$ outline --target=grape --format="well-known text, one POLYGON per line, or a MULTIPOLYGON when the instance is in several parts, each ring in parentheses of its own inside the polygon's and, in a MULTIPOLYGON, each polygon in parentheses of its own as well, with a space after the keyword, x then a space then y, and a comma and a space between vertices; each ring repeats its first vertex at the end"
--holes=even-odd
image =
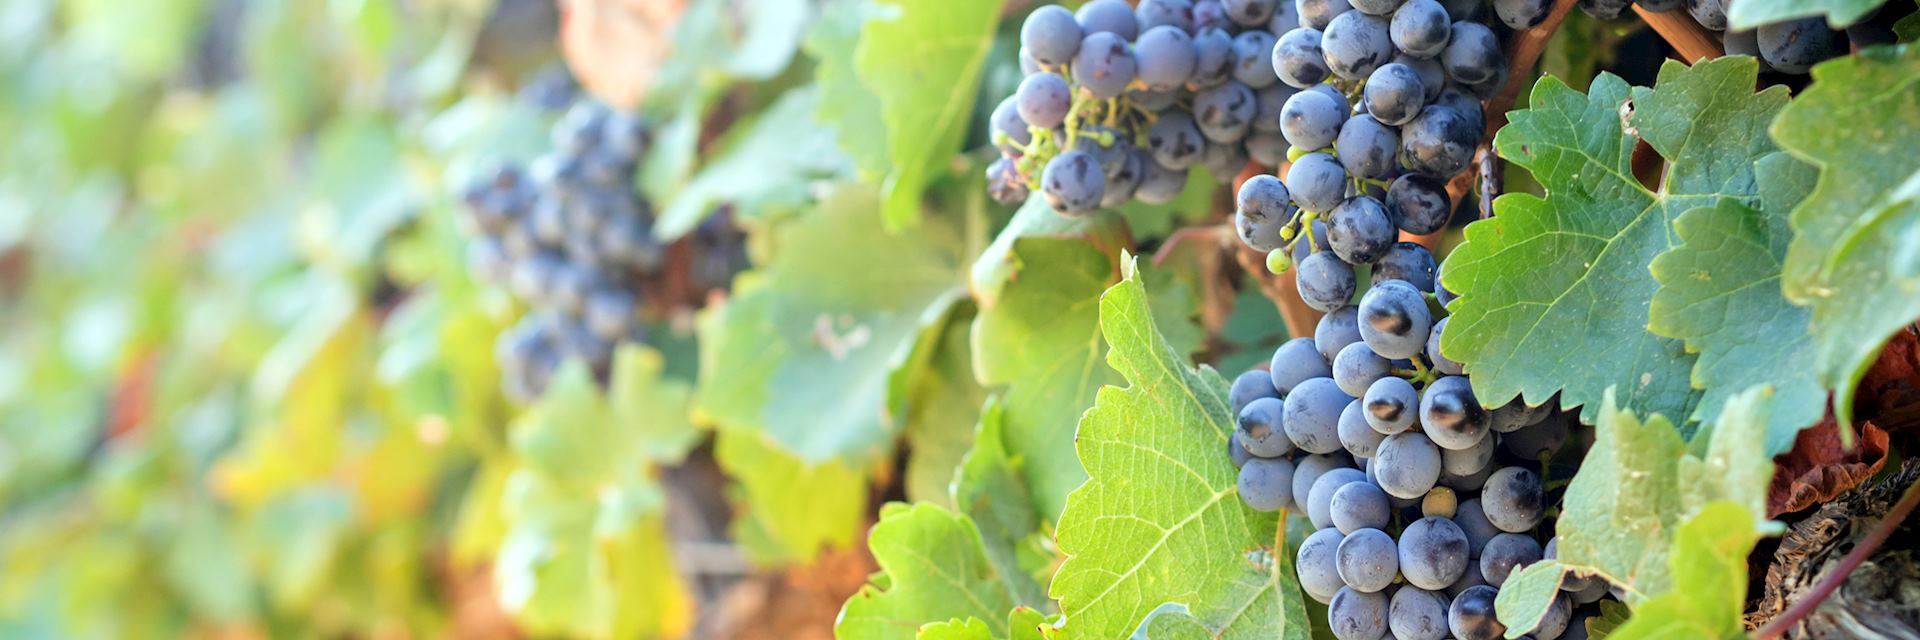
POLYGON ((1330 366, 1318 353, 1311 338, 1294 338, 1282 344, 1270 359, 1271 381, 1273 388, 1282 396, 1288 395, 1299 385, 1311 379, 1327 377, 1333 375, 1330 366))
MULTIPOLYGON (((994 200, 1003 204, 1013 204, 1022 202, 1029 196, 1029 189, 1026 178, 1020 175, 1015 160, 1006 154, 990 163, 985 171, 989 194, 994 200)), ((996 109, 995 117, 998 118, 999 113, 996 109)))
POLYGON ((1227 29, 1233 26, 1220 0, 1194 0, 1192 9, 1193 19, 1193 27, 1187 31, 1191 33, 1207 29, 1227 29))
POLYGON ((1272 52, 1277 39, 1272 32, 1261 30, 1247 30, 1234 37, 1232 50, 1234 59, 1232 74, 1232 78, 1256 90, 1274 85, 1278 79, 1271 69, 1272 52))
POLYGON ((1023 76, 1043 71, 1042 65, 1032 57, 1031 53, 1025 47, 1021 47, 1018 51, 1017 56, 1019 67, 1023 76))
POLYGON ((647 222, 637 216, 616 216, 604 223, 606 228, 599 236, 601 254, 609 259, 629 266, 643 272, 651 272, 659 268, 664 260, 664 248, 653 238, 647 222))
POLYGON ((1485 482, 1495 469, 1493 465, 1488 465, 1475 474, 1467 475, 1454 475, 1443 472, 1439 482, 1442 486, 1458 491, 1478 491, 1483 487, 1485 482))
POLYGON ((1101 203, 1102 207, 1109 208, 1121 206, 1133 198, 1146 176, 1145 164, 1153 164, 1152 160, 1146 159, 1140 154, 1128 150, 1120 163, 1118 170, 1108 173, 1101 203))
POLYGON ((1634 4, 1647 11, 1652 12, 1667 12, 1676 10, 1681 7, 1683 0, 1634 0, 1634 4))
POLYGON ((1422 515, 1429 517, 1450 518, 1456 513, 1458 505, 1458 494, 1448 487, 1440 486, 1431 490, 1422 497, 1420 506, 1422 515))
POLYGON ((1279 233, 1286 223, 1279 221, 1260 222, 1237 211, 1233 216, 1237 235, 1244 245, 1264 253, 1283 247, 1283 242, 1279 233))
POLYGON ((1257 98, 1251 89, 1237 82, 1228 81, 1215 87, 1199 91, 1195 94, 1192 106, 1192 112, 1196 118, 1200 132, 1209 140, 1222 143, 1236 143, 1246 135, 1257 113, 1257 98))
POLYGON ((1335 489, 1329 505, 1330 517, 1334 526, 1342 532, 1351 535, 1358 531, 1368 529, 1382 530, 1390 524, 1392 516, 1389 496, 1370 482, 1352 482, 1335 489))
POLYGON ((1332 145, 1336 140, 1342 125, 1348 118, 1348 106, 1343 100, 1331 99, 1323 93, 1315 91, 1301 91, 1286 100, 1280 112, 1280 130, 1292 146, 1306 150, 1322 149, 1332 145))
POLYGON ((601 288, 590 293, 584 302, 584 315, 587 327, 595 334, 607 340, 616 340, 625 335, 630 325, 634 320, 637 307, 637 300, 633 294, 623 289, 601 288))
POLYGON ((1387 436, 1376 449, 1376 454, 1372 463, 1379 469, 1376 473, 1378 484, 1391 495, 1405 499, 1418 498, 1434 487, 1441 473, 1442 465, 1439 450, 1425 435, 1417 431, 1408 431, 1387 436))
MULTIPOLYGON (((1388 613, 1388 624, 1395 640, 1440 640, 1446 637, 1449 631, 1446 618, 1449 601, 1445 595, 1438 592, 1412 587, 1403 587, 1394 592, 1391 598, 1388 613)), ((1403 536, 1401 548, 1404 556, 1405 541, 1403 536)))
POLYGON ((1295 507, 1302 510, 1309 504, 1312 485, 1324 474, 1335 469, 1350 468, 1353 462, 1352 458, 1343 450, 1332 454, 1310 454, 1296 458, 1296 469, 1292 489, 1292 497, 1295 507))
POLYGON ((1102 32, 1113 34, 1128 42, 1138 36, 1139 27, 1133 9, 1123 0, 1093 0, 1081 6, 1075 14, 1076 20, 1083 32, 1089 35, 1102 32))
POLYGON ((1299 449, 1312 453, 1328 453, 1341 449, 1337 427, 1340 413, 1353 398, 1341 391, 1331 378, 1320 377, 1302 381, 1289 392, 1285 392, 1283 421, 1287 435, 1299 449))
POLYGON ((1367 423, 1374 431, 1387 435, 1403 432, 1412 426, 1417 412, 1418 396, 1411 383, 1401 377, 1387 376, 1375 381, 1365 392, 1362 399, 1365 406, 1367 423))
MULTIPOLYGON (((1310 234, 1303 229, 1294 240, 1292 257, 1295 265, 1299 264, 1316 251, 1325 251, 1329 244, 1326 238, 1326 229, 1324 220, 1317 218, 1310 224, 1310 234)), ((1347 269, 1352 270, 1350 264, 1347 269)), ((1343 300, 1342 306, 1346 306, 1343 300)), ((1337 257, 1333 258, 1338 261, 1337 257)), ((1357 323, 1355 329, 1357 331, 1357 323)))
POLYGON ((1487 79, 1477 82, 1464 84, 1463 86, 1467 93, 1477 101, 1489 100, 1498 95, 1508 79, 1509 72, 1506 66, 1497 67, 1495 74, 1487 79))
POLYGON ((1334 74, 1349 80, 1364 80, 1381 65, 1390 62, 1395 52, 1389 33, 1390 25, 1387 18, 1358 11, 1348 11, 1336 16, 1324 29, 1320 44, 1327 63, 1334 74))
MULTIPOLYGON (((1730 0, 1685 0, 1685 4, 1689 12, 1698 24, 1712 31, 1720 32, 1726 30, 1728 26, 1728 20, 1727 11, 1730 0)), ((1729 47, 1728 54, 1734 53, 1729 47)))
POLYGON ((1352 9, 1349 0, 1295 0, 1295 8, 1297 12, 1299 24, 1303 27, 1324 31, 1335 17, 1352 9))
POLYGON ((1247 462, 1256 458, 1250 452, 1246 450, 1242 443, 1241 433, 1236 430, 1228 439, 1228 445, 1230 459, 1236 468, 1243 468, 1247 462))
POLYGON ((1335 529, 1325 528, 1312 533, 1300 544, 1296 558, 1296 568, 1302 590, 1317 601, 1327 603, 1345 586, 1339 574, 1335 560, 1336 553, 1345 536, 1335 529))
POLYGON ((1480 406, 1467 379, 1461 376, 1447 376, 1438 379, 1428 386, 1423 394, 1421 404, 1421 421, 1427 434, 1441 447, 1453 449, 1469 448, 1488 435, 1489 427, 1487 412, 1480 406))
POLYGON ((1563 419, 1549 419, 1540 423, 1522 428, 1507 434, 1501 440, 1502 448, 1514 456, 1529 460, 1534 460, 1549 457, 1563 445, 1569 436, 1568 427, 1563 419))
POLYGON ((1445 308, 1455 297, 1454 293, 1447 288, 1444 281, 1444 277, 1445 263, 1443 262, 1436 268, 1435 281, 1435 299, 1445 308))
POLYGON ((1378 380, 1388 376, 1391 366, 1388 360, 1378 355, 1365 342, 1356 342, 1344 347, 1336 356, 1332 364, 1332 377, 1341 390, 1351 396, 1361 396, 1366 394, 1370 386, 1378 380))
POLYGON ((1845 48, 1828 27, 1825 18, 1815 17, 1760 25, 1755 31, 1760 57, 1776 70, 1793 74, 1804 74, 1815 64, 1843 53, 1845 48))
MULTIPOLYGON (((1246 166, 1251 159, 1241 144, 1234 142, 1225 143, 1209 141, 1203 155, 1201 165, 1207 169, 1210 175, 1231 178, 1238 175, 1246 166)), ((1276 231, 1285 224, 1275 224, 1276 240, 1278 240, 1276 231)))
MULTIPOLYGON (((1412 66, 1399 62, 1392 62, 1381 66, 1370 75, 1366 84, 1362 100, 1371 116, 1378 121, 1387 125, 1400 126, 1413 119, 1425 104, 1426 90, 1418 73, 1412 66)), ((1397 147, 1397 133, 1394 141, 1397 147)))
POLYGON ((1286 153, 1290 146, 1281 135, 1276 132, 1263 132, 1254 133, 1248 137, 1244 143, 1252 159, 1264 167, 1271 167, 1276 166, 1286 160, 1286 153))
POLYGON ((1348 0, 1355 10, 1366 14, 1376 16, 1391 16, 1402 4, 1404 0, 1348 0))
POLYGON ((1529 426, 1526 422, 1530 416, 1525 404, 1517 400, 1494 410, 1489 413, 1489 429, 1496 433, 1510 433, 1524 427, 1529 426))
POLYGON ((1183 31, 1190 31, 1193 27, 1193 5, 1191 0, 1142 0, 1134 11, 1139 29, 1143 32, 1159 26, 1171 26, 1183 31))
POLYGON ((1432 103, 1450 108, 1465 117, 1471 125, 1474 140, 1476 145, 1481 130, 1485 124, 1483 107, 1480 100, 1460 90, 1458 86, 1449 85, 1441 93, 1432 103))
POLYGON ((1272 65, 1280 81, 1294 88, 1303 89, 1316 85, 1327 79, 1332 73, 1325 60, 1322 50, 1322 32, 1317 29, 1302 27, 1283 33, 1277 40, 1272 53, 1272 65))
POLYGON ((1375 430, 1369 425, 1365 415, 1365 410, 1360 400, 1354 400, 1342 412, 1337 427, 1339 438, 1344 448, 1357 457, 1369 458, 1374 455, 1378 446, 1386 435, 1375 430))
POLYGON ((1357 285, 1352 267, 1328 251, 1319 251, 1296 263, 1297 272, 1296 283, 1299 294, 1307 305, 1320 311, 1332 311, 1348 305, 1357 285))
POLYGON ((1273 221, 1288 222, 1290 205, 1290 196, 1283 182, 1273 175, 1261 174, 1250 178, 1242 184, 1236 195, 1236 203, 1237 211, 1256 221, 1273 221))
POLYGON ((1195 67, 1191 79, 1188 84, 1190 88, 1197 90, 1218 86, 1231 78, 1236 60, 1233 37, 1221 28, 1211 27, 1199 30, 1193 37, 1192 43, 1195 53, 1195 67))
POLYGON ((1571 604, 1567 595, 1559 595, 1554 598, 1540 623, 1531 630, 1529 635, 1535 638, 1544 639, 1564 639, 1572 616, 1571 604))
POLYGON ((1367 475, 1358 469, 1348 468, 1335 468, 1327 471, 1314 481, 1309 491, 1305 509, 1310 521, 1318 528, 1332 527, 1331 512, 1332 496, 1343 486, 1350 483, 1368 483, 1367 475))
POLYGON ((1432 292, 1434 284, 1434 276, 1437 266, 1431 252, 1421 245, 1413 242, 1400 242, 1393 245, 1386 254, 1374 263, 1372 273, 1372 283, 1376 285, 1391 280, 1403 281, 1424 292, 1432 292))
MULTIPOLYGON (((1422 294, 1411 285, 1399 280, 1387 280, 1370 289, 1362 298, 1359 308, 1359 327, 1363 342, 1383 358, 1398 359, 1415 357, 1423 348, 1430 329, 1431 317, 1422 294)), ((1425 404, 1423 400, 1423 420, 1425 416, 1425 404)))
POLYGON ((1541 546, 1529 536, 1518 533, 1507 532, 1496 535, 1488 541, 1481 553, 1480 562, 1481 573, 1490 586, 1500 587, 1512 573, 1532 563, 1540 560, 1542 552, 1541 546))
POLYGON ((1087 35, 1075 56, 1071 71, 1074 81, 1096 98, 1105 99, 1120 96, 1136 76, 1137 65, 1131 48, 1121 36, 1111 32, 1103 31, 1087 35))
MULTIPOLYGON (((1378 529, 1364 528, 1348 533, 1336 549, 1336 567, 1343 581, 1354 590, 1367 593, 1379 592, 1390 585, 1399 571, 1397 549, 1392 537, 1378 529)), ((1357 482, 1346 486, 1363 485, 1367 483, 1357 482)))
POLYGON ((534 239, 541 244, 551 247, 559 244, 563 241, 567 229, 564 198, 549 196, 540 199, 529 213, 528 222, 534 239))
POLYGON ((1493 0, 1492 4, 1497 15, 1502 22, 1514 30, 1524 30, 1540 24, 1547 17, 1552 5, 1551 0, 1493 0))
POLYGON ((1432 58, 1441 54, 1451 38, 1450 17, 1447 9, 1435 0, 1408 0, 1393 13, 1389 28, 1389 35, 1394 47, 1405 55, 1417 58, 1432 58))
POLYGON ((1239 25, 1247 27, 1262 27, 1271 19, 1278 6, 1284 0, 1222 0, 1222 5, 1228 17, 1239 25))
POLYGON ((1488 520, 1479 497, 1461 502, 1455 514, 1451 519, 1467 537, 1469 554, 1473 558, 1479 558, 1483 548, 1490 539, 1503 532, 1488 520))
POLYGON ((1043 5, 1028 15, 1020 30, 1020 44, 1036 60, 1045 65, 1061 65, 1070 62, 1081 43, 1082 32, 1072 13, 1058 5, 1043 5))
POLYGON ((1081 151, 1066 151, 1049 161, 1041 174, 1042 195, 1056 212, 1067 215, 1084 215, 1096 209, 1102 198, 1106 179, 1097 162, 1091 155, 1081 151))
POLYGON ((1357 308, 1347 307, 1323 315, 1317 323, 1313 339, 1316 350, 1330 362, 1335 358, 1341 349, 1348 345, 1361 341, 1357 325, 1357 308))
POLYGON ((1544 518, 1545 506, 1544 490, 1537 474, 1523 467, 1506 467, 1498 470, 1489 478, 1481 496, 1481 500, 1487 520, 1500 530, 1513 533, 1520 533, 1530 531, 1539 525, 1544 518))
POLYGON ((1387 594, 1379 592, 1365 592, 1349 587, 1339 589, 1329 602, 1328 619, 1331 632, 1339 640, 1379 640, 1387 633, 1388 599, 1387 594))
POLYGON ((1431 176, 1419 174, 1406 174, 1397 178, 1390 184, 1385 201, 1389 215, 1403 231, 1418 235, 1426 235, 1437 231, 1444 226, 1452 212, 1451 203, 1443 181, 1431 176))
POLYGON ((1596 602, 1610 594, 1611 588, 1607 581, 1595 578, 1587 588, 1576 592, 1571 592, 1571 599, 1574 603, 1582 605, 1589 604, 1596 602))
POLYGON ((1475 83, 1491 79, 1505 63, 1497 36, 1485 26, 1474 22, 1461 21, 1453 23, 1449 40, 1439 58, 1447 73, 1455 80, 1466 83, 1475 83))
POLYGON ((1021 151, 1013 145, 1025 146, 1031 142, 1031 136, 1029 125, 1019 114, 1015 97, 1010 95, 1001 101, 992 113, 990 120, 995 139, 994 144, 1003 155, 1015 155, 1021 151))
POLYGON ((1449 474, 1459 476, 1469 476, 1479 473, 1491 463, 1496 446, 1493 438, 1483 438, 1477 444, 1465 449, 1441 449, 1443 474, 1449 474))
POLYGON ((1410 170, 1439 177, 1452 176, 1468 167, 1479 140, 1480 130, 1476 123, 1458 110, 1444 104, 1431 104, 1422 109, 1421 113, 1401 128, 1401 140, 1403 161, 1410 170))
POLYGON ((1043 72, 1028 76, 1021 82, 1014 96, 1019 114, 1024 121, 1039 128, 1050 129, 1062 124, 1071 105, 1070 89, 1066 80, 1055 73, 1043 72))
POLYGON ((1170 169, 1162 165, 1145 150, 1138 150, 1135 155, 1141 155, 1144 172, 1141 182, 1135 193, 1136 199, 1149 204, 1164 204, 1170 202, 1184 190, 1188 175, 1187 171, 1170 169))
POLYGON ((1175 91, 1155 91, 1142 88, 1129 89, 1126 95, 1134 106, 1146 111, 1156 113, 1164 111, 1178 102, 1179 94, 1175 91))
POLYGON ((1341 203, 1344 196, 1347 179, 1344 167, 1330 154, 1316 152, 1304 155, 1294 162, 1288 171, 1285 182, 1295 205, 1308 211, 1328 212, 1341 203))
POLYGON ((1162 114, 1149 130, 1148 143, 1155 162, 1168 169, 1183 171, 1200 161, 1205 144, 1204 139, 1191 117, 1186 112, 1170 111, 1162 114))
MULTIPOLYGON (((1399 168, 1396 156, 1399 145, 1397 130, 1382 124, 1371 115, 1361 114, 1351 117, 1341 128, 1335 142, 1335 149, 1342 164, 1351 176, 1366 179, 1385 179, 1393 177, 1399 168)), ((1390 222, 1386 228, 1393 228, 1390 222)), ((1384 207, 1380 213, 1385 214, 1384 207)))
POLYGON ((1238 475, 1237 486, 1240 497, 1247 506, 1257 511, 1271 512, 1290 506, 1290 488, 1294 471, 1293 462, 1283 459, 1270 459, 1256 457, 1245 462, 1238 475))
MULTIPOLYGON (((1394 227, 1383 204, 1374 198, 1362 195, 1346 199, 1331 211, 1328 229, 1329 244, 1336 255, 1350 264, 1370 263, 1384 255, 1391 246, 1395 236, 1394 227)), ((1366 311, 1363 307, 1361 329, 1363 340, 1367 336, 1366 311)), ((1396 355, 1384 353, 1382 355, 1395 358, 1406 357, 1411 354, 1396 355)))
POLYGON ((1263 458, 1275 458, 1286 455, 1293 449, 1293 444, 1282 427, 1284 405, 1282 400, 1271 397, 1262 397, 1249 402, 1238 414, 1238 429, 1241 433, 1241 443, 1250 453, 1263 458))
POLYGON ((1496 618, 1494 604, 1497 588, 1486 585, 1479 585, 1467 589, 1453 599, 1448 616, 1449 627, 1455 637, 1461 640, 1497 640, 1503 637, 1506 628, 1496 618))
POLYGON ((1162 25, 1150 28, 1141 34, 1135 43, 1136 69, 1139 79, 1150 89, 1166 91, 1176 90, 1184 86, 1193 76, 1197 62, 1197 56, 1191 36, 1176 26, 1162 25))
POLYGON ((1235 378, 1230 388, 1229 399, 1233 411, 1237 416, 1246 405, 1259 398, 1272 398, 1277 400, 1280 396, 1272 387, 1270 375, 1264 371, 1256 369, 1244 372, 1235 378))

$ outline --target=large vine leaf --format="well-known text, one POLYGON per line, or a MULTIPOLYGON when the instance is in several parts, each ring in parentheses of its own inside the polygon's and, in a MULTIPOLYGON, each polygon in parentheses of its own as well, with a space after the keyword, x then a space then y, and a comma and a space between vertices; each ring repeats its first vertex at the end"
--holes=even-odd
MULTIPOLYGON (((986 555, 1002 575, 1027 575, 1022 563, 1020 543, 1039 531, 1041 521, 1033 507, 1028 489, 1021 475, 1022 461, 1011 458, 1005 449, 1002 404, 992 400, 980 413, 979 427, 972 450, 967 454, 953 483, 951 501, 957 510, 968 515, 980 531, 986 555)), ((1008 585, 1016 602, 1035 607, 1045 607, 1047 599, 1037 580, 1009 580, 1008 585)))
POLYGON ((1812 358, 1811 310, 1787 302, 1780 288, 1781 267, 1791 236, 1786 214, 1811 188, 1814 171, 1783 153, 1774 153, 1758 162, 1759 210, 1729 199, 1684 213, 1675 226, 1682 245, 1656 258, 1650 268, 1661 286, 1652 300, 1649 329, 1663 336, 1685 339, 1688 351, 1700 354, 1691 374, 1694 386, 1705 391, 1692 417, 1703 423, 1716 421, 1722 406, 1737 392, 1763 383, 1776 389, 1776 403, 1766 432, 1767 454, 1776 455, 1792 448, 1796 432, 1817 422, 1823 414, 1827 393, 1806 363, 1812 358))
POLYGON ((1764 533, 1754 526, 1755 515, 1733 501, 1717 501, 1708 504, 1676 532, 1669 562, 1675 588, 1642 604, 1626 624, 1607 636, 1611 640, 1659 639, 1666 638, 1734 639, 1747 637, 1742 619, 1748 584, 1747 557, 1764 533))
MULTIPOLYGON (((986 392, 974 378, 968 328, 971 323, 971 313, 958 312, 938 334, 927 361, 909 387, 905 423, 906 438, 911 451, 906 464, 905 489, 909 500, 930 502, 951 508, 956 506, 951 501, 954 482, 975 441, 975 425, 981 421, 981 408, 986 399, 986 392)), ((961 305, 965 311, 970 311, 970 305, 961 305)))
POLYGON ((1109 289, 1100 302, 1101 329, 1111 346, 1107 362, 1128 380, 1128 388, 1102 387, 1093 408, 1082 419, 1075 445, 1091 479, 1069 496, 1057 533, 1058 547, 1067 555, 1049 590, 1059 601, 1070 632, 1078 637, 1119 638, 1132 633, 1151 611, 1168 603, 1182 606, 1216 638, 1307 638, 1308 630, 1303 599, 1287 563, 1278 561, 1261 566, 1248 558, 1275 546, 1277 518, 1245 508, 1237 499, 1236 469, 1218 452, 1232 431, 1224 379, 1209 368, 1191 369, 1182 353, 1160 334, 1135 260, 1127 259, 1122 281, 1109 289))
POLYGON ((818 60, 814 73, 815 83, 820 87, 817 114, 820 120, 835 125, 837 145, 850 159, 863 180, 879 180, 888 170, 889 153, 886 127, 873 125, 882 121, 882 105, 879 98, 862 84, 856 68, 855 55, 863 28, 869 17, 871 3, 867 0, 833 0, 824 4, 821 16, 809 31, 804 44, 806 51, 818 60))
MULTIPOLYGON (((968 518, 932 504, 887 504, 870 534, 869 546, 884 574, 880 584, 869 584, 848 599, 834 628, 838 637, 883 640, 891 638, 910 639, 923 624, 966 619, 965 627, 987 626, 994 636, 1007 636, 1006 613, 1017 603, 1009 587, 1016 581, 1030 580, 1022 574, 1002 574, 987 557, 980 532, 968 518)), ((965 634, 946 637, 973 637, 965 634)))
POLYGON ((860 464, 890 447, 900 425, 894 394, 896 370, 910 362, 925 333, 943 326, 952 304, 964 294, 964 244, 950 220, 933 221, 893 235, 881 227, 876 195, 869 189, 849 185, 791 224, 776 228, 772 262, 736 281, 736 296, 701 320, 702 363, 695 403, 698 413, 728 429, 763 431, 772 442, 811 466, 839 457, 860 464))
POLYGON ((1055 213, 1042 197, 1027 199, 970 267, 969 282, 973 295, 984 306, 991 306, 998 300, 1001 291, 1023 264, 1014 254, 1014 242, 1030 237, 1084 238, 1099 247, 1119 247, 1132 245, 1123 218, 1104 211, 1085 217, 1066 217, 1055 213))
POLYGON ((715 453, 717 461, 735 483, 734 488, 743 510, 733 523, 734 530, 749 558, 762 565, 811 562, 823 548, 845 546, 854 540, 867 507, 866 490, 868 477, 863 468, 832 460, 810 465, 764 439, 760 433, 744 431, 724 431, 718 434, 715 453))
POLYGON ((1727 8, 1730 29, 1741 30, 1752 29, 1761 25, 1806 17, 1825 16, 1832 27, 1839 30, 1873 14, 1887 0, 1733 0, 1727 8))
POLYGON ((1787 298, 1812 307, 1815 341, 1813 366, 1821 384, 1835 390, 1835 412, 1843 424, 1849 421, 1854 388, 1888 337, 1920 316, 1920 159, 1912 151, 1920 142, 1920 131, 1912 124, 1920 119, 1920 47, 1875 48, 1816 67, 1813 84, 1776 119, 1770 131, 1787 151, 1822 168, 1817 184, 1791 215, 1795 237, 1787 252, 1783 283, 1787 298))
POLYGON ((685 424, 685 387, 658 381, 659 357, 644 347, 629 346, 620 353, 611 403, 604 399, 588 371, 575 360, 562 367, 548 391, 514 428, 511 444, 516 466, 507 478, 501 506, 507 528, 494 567, 504 606, 535 632, 605 636, 669 636, 684 633, 691 625, 691 600, 674 570, 664 522, 664 498, 654 480, 654 460, 674 458, 684 452, 678 423, 685 424))
POLYGON ((1460 294, 1443 348, 1450 357, 1466 364, 1481 402, 1494 407, 1520 396, 1537 405, 1560 390, 1562 406, 1584 405, 1583 420, 1595 420, 1604 390, 1616 387, 1626 408, 1688 417, 1698 399, 1687 378, 1695 360, 1678 341, 1648 332, 1648 307, 1658 285, 1647 268, 1652 259, 1676 245, 1671 226, 1680 213, 1730 197, 1746 201, 1754 195, 1753 161, 1774 150, 1763 127, 1788 99, 1784 87, 1752 92, 1758 69, 1754 60, 1733 56, 1688 67, 1670 60, 1660 71, 1657 87, 1631 89, 1617 76, 1601 75, 1585 96, 1549 76, 1536 83, 1528 109, 1516 111, 1494 141, 1502 156, 1531 171, 1548 196, 1506 194, 1495 202, 1496 216, 1468 226, 1467 241, 1448 258, 1447 285, 1460 294), (1643 140, 1670 162, 1658 191, 1648 191, 1634 176, 1631 155, 1636 142, 1643 140))
POLYGON ((1630 606, 1675 589, 1671 559, 1676 555, 1675 532, 1714 502, 1727 502, 1751 515, 1746 529, 1777 534, 1778 525, 1764 520, 1766 498, 1774 467, 1764 448, 1772 394, 1761 386, 1734 396, 1715 423, 1696 438, 1692 452, 1668 419, 1657 413, 1642 423, 1631 410, 1619 408, 1610 390, 1605 396, 1595 430, 1595 441, 1567 489, 1564 507, 1557 522, 1558 560, 1534 563, 1515 575, 1502 587, 1496 602, 1498 613, 1514 638, 1536 625, 1557 593, 1563 573, 1570 570, 1598 575, 1621 587, 1630 606))
MULTIPOLYGON (((964 139, 974 103, 982 64, 990 48, 1003 4, 1002 0, 985 0, 973 2, 920 2, 877 6, 865 26, 855 56, 855 66, 862 83, 880 99, 892 166, 885 179, 881 218, 889 228, 899 228, 919 220, 922 190, 946 167, 964 139)), ((869 123, 842 123, 841 127, 875 125, 869 123)))
POLYGON ((764 218, 770 210, 802 205, 812 197, 812 184, 851 173, 846 158, 839 153, 832 130, 818 125, 813 118, 818 93, 809 86, 789 92, 764 110, 749 126, 736 126, 721 151, 683 186, 655 222, 654 235, 664 241, 675 239, 694 229, 721 202, 729 203, 742 219, 764 218))
MULTIPOLYGON (((973 326, 974 363, 980 380, 987 385, 1007 385, 1003 397, 1008 452, 1024 460, 1025 480, 1034 493, 1034 503, 1043 515, 1058 514, 1069 494, 1087 478, 1071 448, 1062 445, 1072 440, 1072 429, 1101 386, 1120 382, 1116 373, 1103 364, 1099 296, 1115 279, 1114 262, 1090 242, 1071 238, 1031 237, 1015 240, 1009 255, 1015 270, 992 304, 982 309, 973 326)), ((1198 344, 1199 334, 1187 317, 1193 307, 1187 290, 1157 276, 1158 294, 1166 298, 1157 318, 1173 344, 1185 354, 1198 344)))

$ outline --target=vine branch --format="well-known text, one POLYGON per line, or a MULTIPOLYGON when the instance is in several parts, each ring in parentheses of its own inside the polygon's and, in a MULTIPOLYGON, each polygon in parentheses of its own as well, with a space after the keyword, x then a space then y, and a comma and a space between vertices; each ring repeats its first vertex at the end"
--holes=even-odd
POLYGON ((1920 502, 1920 482, 1912 482, 1904 492, 1901 498, 1875 527, 1832 570, 1828 571, 1809 593, 1799 599, 1781 615, 1768 622, 1752 636, 1755 640, 1770 640, 1781 637, 1819 607, 1823 601, 1841 586, 1855 569, 1878 549, 1904 521, 1920 502))
POLYGON ((1508 81, 1501 91, 1487 102, 1484 109, 1486 124, 1483 140, 1491 141, 1494 135, 1507 121, 1506 114, 1513 104, 1539 58, 1543 54, 1547 44, 1575 5, 1575 0, 1555 0, 1549 14, 1540 24, 1514 34, 1508 44, 1509 58, 1508 81))
POLYGON ((1720 45, 1707 30, 1689 18, 1687 13, 1680 11, 1658 12, 1648 11, 1635 3, 1633 9, 1660 37, 1678 52, 1683 62, 1689 65, 1701 60, 1720 57, 1724 54, 1720 45))

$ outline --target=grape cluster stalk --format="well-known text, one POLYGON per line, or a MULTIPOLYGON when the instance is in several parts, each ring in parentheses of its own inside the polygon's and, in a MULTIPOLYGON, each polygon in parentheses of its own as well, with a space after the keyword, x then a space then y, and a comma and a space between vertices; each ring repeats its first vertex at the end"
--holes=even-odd
MULTIPOLYGON (((670 248, 653 237, 654 210, 633 188, 633 177, 651 139, 646 121, 587 99, 570 106, 551 128, 551 149, 524 166, 503 161, 479 174, 463 192, 465 226, 473 233, 467 248, 468 265, 478 280, 504 287, 529 308, 517 324, 501 335, 494 350, 508 395, 522 402, 541 396, 560 364, 571 358, 584 362, 603 385, 610 374, 614 352, 620 344, 646 342, 648 314, 663 312, 653 294, 667 266, 670 248)), ((695 289, 724 288, 734 273, 745 267, 744 237, 724 210, 707 218, 689 237, 688 279, 695 289)))
MULTIPOLYGON (((1298 547, 1296 569, 1304 593, 1328 606, 1328 625, 1341 640, 1440 640, 1493 640, 1507 633, 1492 607, 1501 585, 1519 569, 1556 554, 1552 517, 1558 492, 1548 476, 1570 477, 1571 469, 1554 469, 1552 459, 1578 459, 1591 437, 1573 414, 1557 411, 1554 399, 1535 407, 1517 401, 1491 410, 1482 406, 1461 366, 1443 355, 1439 346, 1447 324, 1441 310, 1450 296, 1427 271, 1422 278, 1377 280, 1357 304, 1339 306, 1323 317, 1311 337, 1295 338, 1276 349, 1267 370, 1249 370, 1235 379, 1229 395, 1238 425, 1228 445, 1242 502, 1259 511, 1300 511, 1317 530, 1298 547)), ((1586 637, 1586 621, 1611 590, 1603 578, 1569 574, 1544 619, 1526 635, 1537 640, 1586 637)))

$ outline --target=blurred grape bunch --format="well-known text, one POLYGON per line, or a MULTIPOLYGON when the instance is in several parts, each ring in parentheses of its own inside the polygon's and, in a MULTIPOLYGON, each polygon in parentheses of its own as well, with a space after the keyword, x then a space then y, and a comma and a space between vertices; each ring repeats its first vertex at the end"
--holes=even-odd
POLYGON ((735 271, 745 267, 744 235, 732 228, 729 214, 711 216, 681 244, 663 245, 654 238, 655 210, 632 187, 632 178, 650 143, 649 125, 637 117, 593 101, 581 101, 568 110, 552 128, 552 149, 524 167, 505 162, 486 172, 464 192, 466 226, 476 234, 468 247, 469 266, 477 279, 503 287, 531 308, 518 324, 501 336, 495 350, 508 394, 523 402, 542 395, 556 368, 567 358, 580 358, 603 385, 607 379, 618 344, 647 342, 645 318, 679 308, 709 290, 726 286, 735 271))

